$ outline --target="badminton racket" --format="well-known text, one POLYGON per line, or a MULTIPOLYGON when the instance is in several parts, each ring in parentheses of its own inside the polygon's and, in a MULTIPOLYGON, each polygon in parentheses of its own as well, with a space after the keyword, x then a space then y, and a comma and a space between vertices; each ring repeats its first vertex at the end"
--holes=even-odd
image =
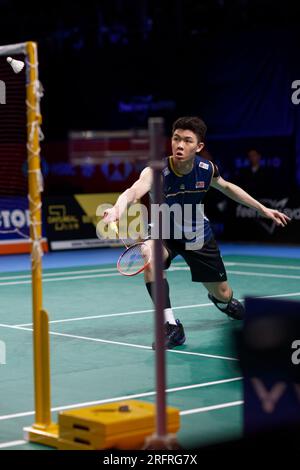
POLYGON ((133 245, 128 246, 123 239, 119 236, 118 229, 116 222, 111 222, 110 225, 111 229, 117 234, 124 245, 126 249, 121 255, 118 260, 117 264, 117 268, 120 273, 125 276, 132 276, 136 275, 140 273, 149 266, 151 259, 151 250, 150 246, 143 242, 134 243, 133 245))

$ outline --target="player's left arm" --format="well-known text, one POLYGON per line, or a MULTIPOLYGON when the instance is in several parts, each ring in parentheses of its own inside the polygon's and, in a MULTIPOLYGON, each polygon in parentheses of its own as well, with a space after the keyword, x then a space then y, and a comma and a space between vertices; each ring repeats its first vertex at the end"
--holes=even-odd
POLYGON ((272 209, 268 208, 255 199, 240 187, 224 179, 220 175, 212 178, 211 186, 217 189, 230 198, 236 202, 244 205, 247 207, 256 209, 261 216, 271 219, 278 225, 284 227, 291 219, 285 214, 277 210, 272 209))

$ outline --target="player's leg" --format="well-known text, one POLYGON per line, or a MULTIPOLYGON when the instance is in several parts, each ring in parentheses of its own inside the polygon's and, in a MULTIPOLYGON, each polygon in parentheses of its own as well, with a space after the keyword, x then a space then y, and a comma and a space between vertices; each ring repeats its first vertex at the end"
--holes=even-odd
MULTIPOLYGON (((146 287, 150 296, 154 301, 154 259, 153 255, 154 251, 154 240, 148 240, 143 243, 149 246, 152 252, 152 259, 148 267, 144 268, 144 278, 146 287)), ((163 277, 165 296, 164 309, 171 309, 171 304, 169 294, 169 285, 164 271, 163 277)), ((163 263, 165 266, 167 262, 169 264, 169 253, 167 249, 163 246, 163 263)), ((171 316, 165 320, 175 324, 175 318, 171 316)))
MULTIPOLYGON (((166 341, 165 344, 166 348, 171 348, 183 344, 185 340, 185 336, 183 327, 179 320, 175 320, 175 319, 171 305, 169 293, 169 285, 167 280, 165 271, 163 272, 163 278, 165 297, 164 309, 165 331, 165 337, 166 341)), ((145 286, 154 303, 154 271, 153 258, 151 263, 144 271, 145 286)), ((163 245, 163 257, 164 267, 166 270, 170 266, 172 258, 177 255, 169 250, 163 245)), ((149 245, 153 254, 154 251, 154 240, 148 240, 145 243, 149 245)), ((152 348, 155 348, 154 343, 152 348)))
POLYGON ((217 308, 230 317, 234 319, 241 320, 244 316, 244 308, 243 304, 233 297, 233 292, 230 286, 227 281, 223 282, 203 282, 203 284, 208 291, 209 292, 208 296, 211 301, 215 304, 217 308))
POLYGON ((200 282, 206 287, 209 292, 209 298, 222 312, 235 319, 242 319, 244 314, 244 307, 238 300, 233 298, 233 292, 227 281, 227 274, 220 251, 217 244, 216 240, 212 238, 204 244, 202 248, 198 250, 191 250, 180 252, 186 261, 190 268, 193 282, 200 282))

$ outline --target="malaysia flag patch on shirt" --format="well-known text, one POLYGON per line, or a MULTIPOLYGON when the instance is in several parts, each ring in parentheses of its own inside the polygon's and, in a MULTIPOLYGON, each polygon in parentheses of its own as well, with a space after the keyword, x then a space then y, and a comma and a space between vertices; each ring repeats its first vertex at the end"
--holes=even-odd
POLYGON ((205 182, 203 181, 197 181, 195 187, 198 188, 204 188, 205 186, 205 182))
POLYGON ((209 169, 209 164, 203 163, 205 162, 201 162, 199 163, 199 167, 200 167, 207 170, 209 169))

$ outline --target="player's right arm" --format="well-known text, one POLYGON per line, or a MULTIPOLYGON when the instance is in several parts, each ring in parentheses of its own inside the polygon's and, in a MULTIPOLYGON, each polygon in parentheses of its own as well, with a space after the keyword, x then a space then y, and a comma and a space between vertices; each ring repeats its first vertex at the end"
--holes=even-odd
POLYGON ((115 204, 112 208, 105 211, 103 220, 107 223, 119 220, 129 205, 136 202, 141 198, 148 192, 150 191, 152 184, 152 170, 150 167, 146 167, 141 173, 139 179, 129 188, 122 193, 117 200, 115 204))

